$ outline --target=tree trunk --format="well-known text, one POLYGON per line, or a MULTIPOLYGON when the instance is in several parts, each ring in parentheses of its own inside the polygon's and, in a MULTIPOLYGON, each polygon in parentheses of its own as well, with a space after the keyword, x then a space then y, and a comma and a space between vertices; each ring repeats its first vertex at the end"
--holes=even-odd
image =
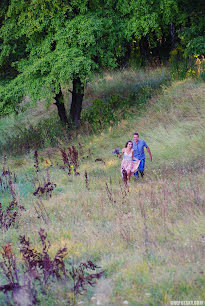
POLYGON ((79 77, 74 79, 73 80, 73 86, 72 97, 72 101, 70 111, 71 122, 72 121, 76 127, 79 127, 80 117, 81 112, 84 93, 84 87, 79 77))
POLYGON ((54 98, 56 102, 54 104, 57 106, 58 114, 62 123, 64 124, 68 124, 68 121, 66 113, 65 106, 63 102, 63 95, 61 90, 60 88, 60 92, 57 94, 56 94, 55 98, 54 98))
POLYGON ((150 59, 150 53, 149 44, 147 36, 143 37, 141 37, 139 44, 141 56, 142 56, 142 63, 144 67, 149 61, 150 59))

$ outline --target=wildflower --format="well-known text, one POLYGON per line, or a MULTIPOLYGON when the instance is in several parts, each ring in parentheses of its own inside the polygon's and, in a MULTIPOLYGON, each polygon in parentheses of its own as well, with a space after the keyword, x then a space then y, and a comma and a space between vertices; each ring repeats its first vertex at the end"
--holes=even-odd
POLYGON ((43 164, 44 168, 49 167, 52 165, 51 161, 48 159, 46 159, 43 164))
POLYGON ((2 246, 3 251, 4 251, 3 255, 8 258, 10 257, 12 252, 11 243, 7 243, 9 244, 4 244, 6 245, 2 246))
POLYGON ((175 55, 179 52, 177 51, 179 50, 175 49, 171 51, 170 54, 171 55, 175 55))

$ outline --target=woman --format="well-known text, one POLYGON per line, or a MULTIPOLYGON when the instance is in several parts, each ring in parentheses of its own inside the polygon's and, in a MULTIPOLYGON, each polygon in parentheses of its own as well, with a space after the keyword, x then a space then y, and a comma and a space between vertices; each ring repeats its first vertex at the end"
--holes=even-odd
POLYGON ((140 160, 136 159, 134 156, 134 149, 132 149, 133 145, 132 141, 128 140, 125 146, 126 147, 122 149, 123 157, 123 159, 121 165, 121 172, 124 179, 125 171, 126 170, 127 175, 127 179, 129 182, 131 175, 132 175, 137 171, 140 163, 140 160), (134 160, 136 161, 133 161, 134 160))

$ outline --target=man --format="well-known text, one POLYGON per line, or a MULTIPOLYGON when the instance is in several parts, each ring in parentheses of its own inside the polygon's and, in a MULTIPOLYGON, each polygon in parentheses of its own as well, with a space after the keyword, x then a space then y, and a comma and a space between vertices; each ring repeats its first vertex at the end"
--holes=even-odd
MULTIPOLYGON (((134 142, 133 140, 134 157, 140 160, 139 168, 139 172, 140 172, 142 178, 144 176, 145 158, 144 147, 146 148, 149 155, 149 158, 151 162, 152 160, 152 156, 151 152, 149 148, 144 140, 139 139, 139 134, 134 132, 133 137, 134 142)), ((136 180, 139 179, 139 175, 138 171, 134 173, 134 176, 136 180)))

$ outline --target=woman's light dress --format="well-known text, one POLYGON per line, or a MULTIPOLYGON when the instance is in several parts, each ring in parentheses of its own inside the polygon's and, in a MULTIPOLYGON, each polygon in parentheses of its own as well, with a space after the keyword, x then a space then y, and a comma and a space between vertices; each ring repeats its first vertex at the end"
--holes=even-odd
POLYGON ((121 165, 121 173, 124 168, 126 171, 129 170, 131 171, 131 175, 133 175, 138 169, 140 162, 140 160, 134 161, 133 162, 132 156, 132 152, 129 154, 128 155, 125 151, 123 154, 123 159, 121 165))

